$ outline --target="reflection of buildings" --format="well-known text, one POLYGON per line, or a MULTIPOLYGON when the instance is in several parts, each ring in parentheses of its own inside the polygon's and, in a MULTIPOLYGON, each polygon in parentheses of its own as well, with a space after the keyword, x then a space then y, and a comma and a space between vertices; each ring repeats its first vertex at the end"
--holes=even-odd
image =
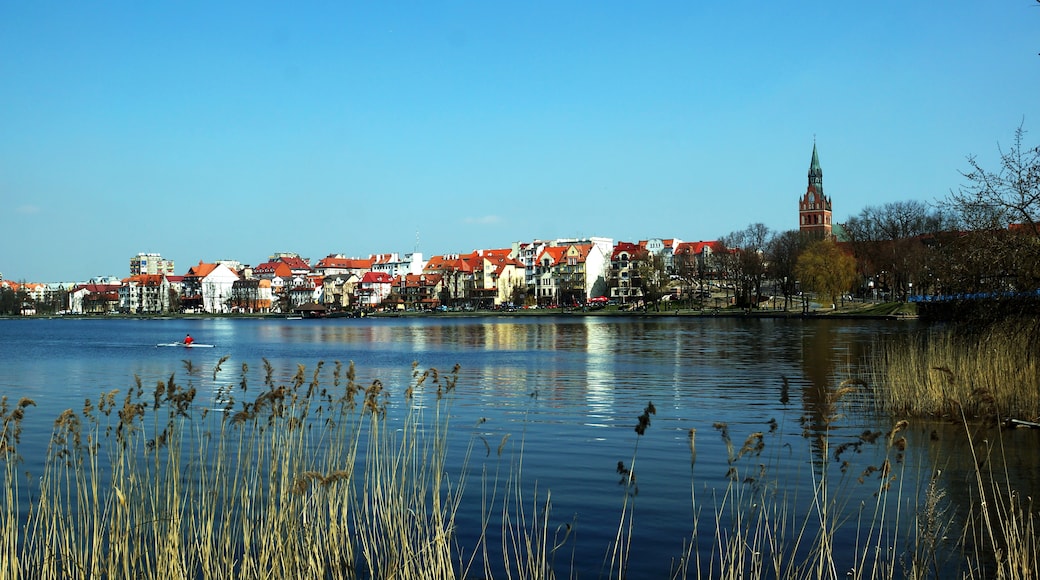
POLYGON ((586 397, 591 415, 590 422, 596 421, 595 417, 601 414, 607 414, 613 412, 614 394, 613 390, 614 376, 611 361, 614 351, 614 347, 611 334, 608 325, 597 319, 586 319, 585 327, 586 331, 586 397))

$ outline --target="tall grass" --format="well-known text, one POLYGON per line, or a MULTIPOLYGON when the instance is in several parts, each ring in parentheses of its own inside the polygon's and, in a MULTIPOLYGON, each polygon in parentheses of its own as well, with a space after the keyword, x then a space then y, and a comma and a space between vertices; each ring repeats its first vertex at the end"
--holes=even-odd
MULTIPOLYGON (((512 578, 537 580, 575 571, 575 524, 553 516, 551 490, 527 487, 524 475, 524 436, 488 441, 478 435, 459 453, 462 469, 449 469, 450 406, 458 379, 458 367, 447 373, 415 367, 398 404, 389 405, 389 391, 379 380, 360 385, 353 365, 298 367, 289 380, 276 380, 274 368, 264 360, 260 385, 251 385, 249 368, 243 364, 238 382, 221 387, 213 397, 198 397, 199 370, 185 360, 186 385, 172 376, 148 389, 139 381, 126 392, 110 391, 56 419, 41 474, 24 481, 18 455, 23 417, 33 401, 0 399, 0 455, 5 477, 0 514, 0 578, 512 578), (460 518, 471 458, 482 442, 487 458, 480 473, 480 516, 460 518), (459 521, 478 522, 479 530, 466 530, 476 545, 460 545, 459 521)), ((725 486, 709 488, 696 473, 696 429, 689 429, 691 531, 672 564, 672 578, 853 578, 940 577, 955 569, 960 576, 1025 578, 1035 574, 1037 547, 1032 504, 1015 493, 999 468, 1000 452, 973 437, 972 448, 978 450, 970 514, 956 518, 936 468, 911 466, 906 459, 909 423, 899 420, 889 430, 837 435, 848 398, 865 387, 850 381, 828 393, 829 416, 792 426, 782 419, 736 439, 725 422, 713 426, 726 451, 725 486), (788 444, 791 431, 805 438, 802 448, 788 444), (807 467, 802 473, 780 467, 792 460, 807 467)), ((632 540, 637 526, 639 445, 658 410, 650 402, 635 420, 634 449, 616 466, 622 489, 614 537, 604 554, 601 577, 624 578, 639 575, 640 560, 632 540)), ((213 383, 221 372, 224 360, 213 369, 213 383)))
MULTIPOLYGON (((0 578, 88 578, 111 577, 199 578, 266 578, 449 577, 455 575, 452 522, 465 481, 448 479, 445 468, 447 419, 440 404, 418 404, 424 398, 437 400, 456 386, 457 374, 414 370, 413 384, 406 390, 405 418, 396 424, 387 419, 387 394, 379 380, 363 387, 356 381, 354 368, 336 364, 331 385, 321 385, 322 363, 309 376, 302 365, 287 384, 279 384, 265 360, 265 378, 259 389, 247 383, 248 368, 243 365, 240 382, 219 391, 216 407, 200 402, 192 382, 182 386, 173 376, 149 390, 139 383, 125 393, 110 392, 86 403, 80 411, 67 410, 55 422, 43 472, 30 498, 18 485, 16 447, 22 404, 5 413, 3 442, 6 489, 2 525, 5 532, 0 578), (18 501, 29 500, 27 513, 18 501)), ((186 360, 189 378, 197 373, 186 360)))
POLYGON ((874 350, 870 373, 876 399, 881 408, 890 413, 903 416, 942 416, 958 420, 962 410, 968 418, 1010 417, 1033 420, 1040 416, 1040 361, 1036 355, 1040 350, 1040 319, 1019 318, 979 327, 951 326, 932 329, 883 341, 874 350))

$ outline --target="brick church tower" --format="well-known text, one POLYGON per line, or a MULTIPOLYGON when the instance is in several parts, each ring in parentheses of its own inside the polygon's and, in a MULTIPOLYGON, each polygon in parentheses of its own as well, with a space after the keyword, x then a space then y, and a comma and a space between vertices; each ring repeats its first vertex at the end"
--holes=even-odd
POLYGON ((831 236, 832 232, 832 206, 830 198, 824 194, 822 182, 823 173, 818 158, 815 142, 814 142, 811 161, 808 176, 808 189, 799 202, 799 231, 811 237, 819 239, 831 236))

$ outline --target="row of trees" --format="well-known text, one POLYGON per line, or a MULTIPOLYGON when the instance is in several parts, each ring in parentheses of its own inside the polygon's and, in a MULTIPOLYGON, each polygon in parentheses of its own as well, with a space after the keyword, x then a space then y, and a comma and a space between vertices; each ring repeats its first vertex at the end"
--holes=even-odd
POLYGON ((13 316, 22 314, 26 312, 34 312, 40 314, 55 314, 66 308, 68 292, 63 289, 46 293, 45 298, 41 300, 36 300, 24 289, 15 290, 6 285, 0 287, 0 316, 13 316))

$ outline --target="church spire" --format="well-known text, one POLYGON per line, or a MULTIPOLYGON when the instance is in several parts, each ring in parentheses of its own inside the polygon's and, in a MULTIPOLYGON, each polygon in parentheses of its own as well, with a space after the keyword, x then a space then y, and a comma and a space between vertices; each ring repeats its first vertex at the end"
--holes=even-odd
POLYGON ((814 189, 817 194, 823 196, 823 191, 822 181, 823 173, 819 162, 815 140, 814 140, 812 155, 808 176, 808 184, 810 188, 814 189))

